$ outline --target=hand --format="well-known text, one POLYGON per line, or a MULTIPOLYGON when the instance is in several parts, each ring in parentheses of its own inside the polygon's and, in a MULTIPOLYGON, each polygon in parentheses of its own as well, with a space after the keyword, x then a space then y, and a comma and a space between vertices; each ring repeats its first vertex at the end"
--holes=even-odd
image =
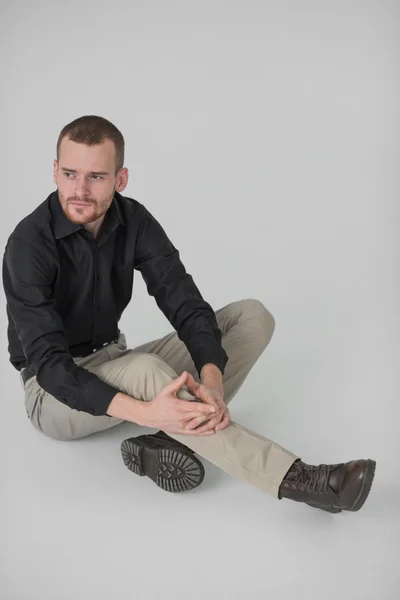
POLYGON ((188 434, 193 433, 186 429, 186 424, 191 420, 200 418, 202 421, 209 418, 219 410, 213 405, 209 404, 201 404, 196 402, 184 400, 177 397, 177 392, 186 384, 189 377, 189 372, 183 372, 180 376, 162 389, 152 401, 143 404, 144 414, 143 425, 161 430, 167 433, 188 434))
POLYGON ((190 393, 204 403, 215 407, 217 411, 211 419, 205 421, 205 416, 203 415, 196 417, 186 424, 187 431, 197 435, 210 434, 223 429, 229 425, 230 421, 230 416, 228 408, 224 402, 223 396, 223 392, 201 383, 196 382, 190 373, 186 385, 190 393))

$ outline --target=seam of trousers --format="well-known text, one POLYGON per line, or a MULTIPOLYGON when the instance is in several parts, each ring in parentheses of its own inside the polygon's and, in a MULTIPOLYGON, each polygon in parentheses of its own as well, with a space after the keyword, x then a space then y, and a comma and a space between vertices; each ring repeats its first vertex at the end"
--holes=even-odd
MULTIPOLYGON (((239 465, 241 469, 242 469, 251 473, 261 480, 262 481, 266 481, 272 485, 280 487, 279 486, 273 478, 273 480, 260 476, 259 474, 252 470, 244 466, 240 465, 239 465)), ((238 464, 238 463, 228 457, 223 453, 217 450, 212 446, 206 443, 204 444, 211 448, 215 453, 215 451, 223 455, 224 459, 236 465, 238 464)), ((207 436, 193 436, 197 439, 201 439, 207 436)))

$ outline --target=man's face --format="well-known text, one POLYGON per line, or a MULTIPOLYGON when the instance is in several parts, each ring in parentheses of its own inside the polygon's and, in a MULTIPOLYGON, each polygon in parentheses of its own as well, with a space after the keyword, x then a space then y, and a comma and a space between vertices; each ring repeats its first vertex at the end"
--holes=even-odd
POLYGON ((122 168, 115 177, 115 147, 113 142, 107 138, 102 144, 89 146, 71 141, 68 137, 64 137, 60 146, 59 161, 54 160, 53 169, 53 181, 57 184, 60 201, 63 211, 69 221, 84 225, 91 223, 94 228, 101 223, 114 197, 115 191, 119 192, 125 189, 128 179, 128 169, 122 168))

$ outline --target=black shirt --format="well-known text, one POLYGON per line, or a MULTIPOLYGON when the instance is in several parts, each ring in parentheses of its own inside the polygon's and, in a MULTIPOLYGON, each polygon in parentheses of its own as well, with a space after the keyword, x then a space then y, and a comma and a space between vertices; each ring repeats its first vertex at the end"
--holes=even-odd
POLYGON ((63 213, 57 190, 19 223, 8 238, 3 257, 3 284, 7 302, 8 334, 10 361, 17 371, 26 366, 35 373, 40 386, 57 399, 74 409, 96 415, 105 415, 112 399, 119 390, 108 384, 86 369, 75 364, 73 357, 89 354, 91 349, 119 337, 118 323, 125 308, 131 300, 135 269, 141 272, 148 291, 187 347, 199 374, 202 367, 209 362, 217 365, 223 374, 228 357, 221 345, 221 334, 213 309, 202 297, 190 274, 186 272, 178 252, 160 224, 142 203, 116 192, 96 238, 83 225, 71 223, 63 213))

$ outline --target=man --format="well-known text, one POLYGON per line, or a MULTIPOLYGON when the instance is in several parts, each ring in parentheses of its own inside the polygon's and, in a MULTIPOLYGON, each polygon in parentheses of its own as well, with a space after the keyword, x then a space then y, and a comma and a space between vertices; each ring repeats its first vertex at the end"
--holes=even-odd
POLYGON ((121 195, 128 182, 128 171, 124 166, 124 140, 118 128, 99 116, 82 116, 64 127, 58 138, 53 180, 58 189, 17 225, 7 241, 3 259, 3 282, 7 303, 9 352, 12 365, 21 372, 26 411, 35 428, 58 441, 77 439, 128 421, 161 430, 156 434, 133 437, 122 442, 121 449, 125 464, 136 474, 149 476, 166 491, 182 491, 198 487, 205 474, 197 453, 231 474, 258 487, 276 498, 288 498, 331 512, 358 511, 365 502, 372 484, 376 463, 368 458, 330 465, 310 465, 272 441, 231 421, 227 406, 270 341, 275 326, 272 316, 259 300, 243 299, 215 311, 203 298, 162 227, 142 203, 121 195), (123 311, 131 299, 135 269, 142 273, 148 291, 173 327, 173 333, 129 350, 124 335, 117 327, 123 311))

